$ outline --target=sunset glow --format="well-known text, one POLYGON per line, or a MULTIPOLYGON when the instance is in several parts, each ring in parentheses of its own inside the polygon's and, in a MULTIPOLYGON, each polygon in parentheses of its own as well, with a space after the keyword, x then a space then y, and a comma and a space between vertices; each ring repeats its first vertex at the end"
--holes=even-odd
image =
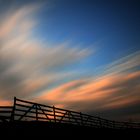
POLYGON ((66 1, 62 0, 30 1, 20 2, 15 0, 13 3, 9 0, 9 5, 6 0, 0 0, 0 20, 0 47, 0 105, 11 105, 14 97, 30 100, 49 105, 53 105, 67 109, 71 109, 82 112, 86 112, 92 115, 99 115, 108 118, 119 120, 127 120, 131 119, 140 121, 140 52, 140 43, 139 39, 140 33, 140 27, 138 26, 140 22, 140 6, 135 2, 130 1, 126 2, 122 0, 121 2, 116 1, 107 3, 87 0, 66 1))

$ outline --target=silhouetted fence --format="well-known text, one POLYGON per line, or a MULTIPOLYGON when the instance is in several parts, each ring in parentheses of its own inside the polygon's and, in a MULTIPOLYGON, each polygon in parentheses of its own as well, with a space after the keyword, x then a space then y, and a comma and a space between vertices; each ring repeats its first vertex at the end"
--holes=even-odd
POLYGON ((14 105, 12 106, 6 106, 0 107, 0 120, 3 121, 43 121, 55 123, 65 123, 77 125, 82 126, 87 126, 97 128, 108 128, 117 129, 136 128, 140 128, 140 123, 136 123, 122 122, 113 121, 105 119, 98 117, 93 116, 81 113, 82 112, 77 112, 59 108, 57 108, 53 106, 49 106, 31 102, 22 100, 15 97, 14 100, 14 105))
POLYGON ((1 121, 5 121, 5 122, 10 120, 11 118, 11 113, 13 109, 13 106, 0 106, 0 119, 1 121))

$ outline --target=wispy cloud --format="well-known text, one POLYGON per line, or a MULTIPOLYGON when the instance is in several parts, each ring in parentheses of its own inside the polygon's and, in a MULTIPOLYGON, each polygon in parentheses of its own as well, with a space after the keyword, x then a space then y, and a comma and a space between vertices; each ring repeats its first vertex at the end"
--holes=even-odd
POLYGON ((72 47, 68 43, 64 42, 60 44, 57 44, 53 46, 49 46, 46 42, 41 42, 39 38, 36 38, 33 34, 35 30, 33 29, 37 28, 37 22, 35 15, 39 6, 37 5, 28 5, 30 6, 25 6, 7 11, 7 13, 0 16, 4 19, 0 23, 0 99, 7 100, 13 98, 13 96, 17 96, 21 98, 27 98, 33 96, 38 93, 42 90, 47 88, 60 81, 70 78, 75 75, 76 71, 73 70, 64 72, 63 67, 69 66, 74 63, 76 63, 80 61, 89 55, 89 49, 82 49, 76 46, 72 47))
POLYGON ((29 99, 33 99, 39 102, 51 104, 58 106, 91 113, 94 114, 98 113, 104 115, 108 114, 112 118, 116 116, 122 119, 126 119, 130 116, 136 119, 136 118, 140 120, 138 116, 140 116, 139 110, 137 109, 140 105, 140 93, 139 95, 140 87, 140 52, 136 52, 118 60, 101 68, 102 70, 99 69, 99 74, 95 76, 91 76, 87 78, 77 78, 78 71, 71 69, 64 70, 65 67, 69 67, 73 64, 76 64, 86 58, 90 54, 91 50, 81 48, 76 45, 72 46, 66 41, 61 44, 57 44, 53 46, 48 45, 46 42, 41 42, 39 38, 35 38, 34 33, 36 27, 37 29, 37 23, 36 19, 34 15, 37 9, 38 9, 38 5, 23 6, 19 8, 13 9, 5 14, 1 14, 0 16, 3 20, 0 21, 0 104, 10 104, 9 100, 16 96, 20 98, 29 99), (67 78, 69 82, 65 83, 62 81, 66 81, 67 78), (70 81, 69 79, 75 79, 70 81))
MULTIPOLYGON (((49 102, 50 104, 63 105, 64 107, 73 109, 81 111, 87 111, 94 114, 99 113, 103 113, 102 115, 107 116, 104 114, 109 114, 111 115, 107 117, 112 117, 119 119, 124 119, 128 118, 128 116, 124 117, 125 113, 121 116, 121 111, 126 112, 127 109, 128 111, 128 107, 137 106, 135 105, 140 106, 140 93, 139 95, 140 87, 140 69, 139 71, 140 64, 138 60, 140 59, 140 52, 137 52, 132 54, 104 67, 104 72, 97 76, 96 78, 94 77, 89 78, 81 80, 72 81, 68 83, 64 84, 57 88, 45 93, 39 99, 40 101, 45 102, 49 102), (110 110, 113 111, 110 113, 106 113, 110 110), (116 110, 119 114, 115 114, 116 110), (114 113, 115 115, 112 114, 114 113)), ((134 107, 132 110, 132 107, 129 111, 129 115, 133 116, 134 120, 135 118, 133 113, 134 107)), ((138 110, 136 113, 139 114, 138 110)))

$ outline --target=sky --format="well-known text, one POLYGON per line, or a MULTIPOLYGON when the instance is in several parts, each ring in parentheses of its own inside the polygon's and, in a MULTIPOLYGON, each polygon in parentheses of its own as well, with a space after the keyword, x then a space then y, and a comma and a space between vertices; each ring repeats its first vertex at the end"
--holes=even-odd
POLYGON ((14 97, 20 98, 25 100, 29 100, 48 105, 55 105, 55 106, 82 112, 97 116, 103 117, 108 119, 126 121, 140 121, 140 35, 140 5, 138 1, 134 0, 23 0, 0 0, 0 105, 11 105, 14 97))

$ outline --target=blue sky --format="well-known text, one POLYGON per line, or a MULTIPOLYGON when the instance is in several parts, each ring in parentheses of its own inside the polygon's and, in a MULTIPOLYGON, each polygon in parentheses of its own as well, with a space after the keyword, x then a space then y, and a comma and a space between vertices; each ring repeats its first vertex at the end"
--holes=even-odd
POLYGON ((91 60, 87 60, 85 65, 89 65, 89 67, 95 67, 101 65, 103 65, 135 51, 139 49, 140 41, 139 42, 140 32, 140 27, 138 26, 140 22, 140 11, 139 4, 134 1, 111 1, 105 2, 101 1, 79 0, 81 1, 75 0, 77 1, 69 0, 54 0, 49 2, 50 8, 46 8, 43 12, 41 16, 40 16, 42 23, 40 23, 42 27, 40 30, 40 36, 48 39, 51 43, 55 43, 62 42, 69 39, 72 43, 81 44, 82 47, 90 47, 96 50, 97 54, 89 58, 91 60))
MULTIPOLYGON (((48 41, 53 44, 66 41, 70 41, 72 43, 81 45, 81 47, 90 47, 97 50, 97 55, 93 55, 87 63, 94 63, 94 66, 96 66, 108 63, 112 61, 135 51, 139 50, 140 40, 139 42, 140 33, 140 29, 139 25, 140 21, 140 10, 138 1, 134 0, 135 1, 127 0, 112 0, 114 1, 108 0, 107 1, 101 0, 48 0, 44 1, 40 0, 40 3, 43 3, 44 6, 42 6, 37 15, 39 21, 39 25, 34 35, 41 37, 40 38, 48 41)), ((14 0, 9 2, 13 5, 19 5, 17 6, 27 5, 31 3, 39 3, 35 0, 25 1, 20 1, 14 0)), ((5 1, 1 0, 1 6, 7 7, 11 7, 8 0, 5 1)))
POLYGON ((0 84, 0 102, 5 104, 10 103, 11 99, 15 96, 20 98, 29 99, 43 103, 47 103, 66 108, 87 112, 94 115, 99 113, 101 116, 113 119, 127 120, 129 119, 140 120, 140 114, 137 109, 140 105, 140 97, 139 93, 140 89, 139 83, 140 83, 140 15, 140 5, 138 1, 134 0, 45 0, 47 1, 41 0, 0 0, 0 84), (112 115, 116 113, 119 115, 112 115))

